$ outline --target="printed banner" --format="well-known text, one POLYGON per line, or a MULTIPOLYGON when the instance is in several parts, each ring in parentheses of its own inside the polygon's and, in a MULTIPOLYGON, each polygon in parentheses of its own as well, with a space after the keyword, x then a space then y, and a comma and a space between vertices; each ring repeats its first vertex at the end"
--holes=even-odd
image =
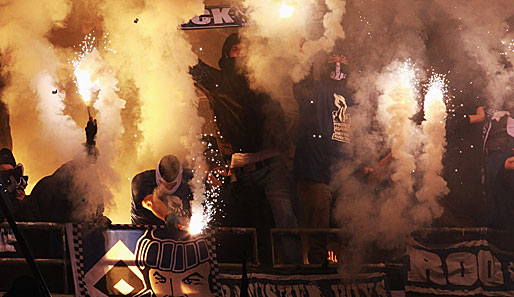
MULTIPOLYGON (((321 275, 286 275, 252 274, 248 274, 248 297, 280 297, 284 296, 309 297, 354 297, 358 296, 377 297, 391 297, 386 278, 385 273, 356 274, 349 279, 337 274, 321 275)), ((224 274, 220 274, 218 278, 221 285, 224 297, 237 297, 241 296, 241 275, 224 274)))
POLYGON ((514 253, 501 251, 485 239, 458 242, 454 244, 441 244, 429 246, 414 242, 407 248, 407 260, 406 267, 407 271, 405 287, 408 296, 416 296, 420 294, 431 296, 435 295, 458 296, 514 296, 514 253))
POLYGON ((220 28, 229 27, 240 27, 245 26, 246 20, 244 14, 240 8, 233 7, 227 6, 206 6, 205 9, 204 14, 200 16, 196 16, 187 23, 181 24, 181 29, 185 30, 198 29, 220 28))
POLYGON ((184 296, 197 297, 220 296, 217 278, 217 265, 213 237, 205 234, 197 236, 191 236, 184 232, 172 233, 163 228, 156 227, 150 228, 141 226, 113 225, 106 230, 101 230, 89 225, 67 224, 67 234, 75 286, 75 296, 103 297, 108 296, 184 296))
POLYGON ((8 227, 0 227, 0 252, 16 252, 15 246, 16 240, 16 239, 12 231, 13 230, 8 227))

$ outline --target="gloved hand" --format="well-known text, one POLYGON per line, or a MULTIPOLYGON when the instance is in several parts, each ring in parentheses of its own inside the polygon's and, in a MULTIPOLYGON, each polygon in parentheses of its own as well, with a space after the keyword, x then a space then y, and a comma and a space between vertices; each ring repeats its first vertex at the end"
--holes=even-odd
POLYGON ((94 121, 91 117, 85 128, 86 136, 86 143, 93 146, 96 145, 95 136, 96 138, 97 130, 97 122, 95 118, 94 121))
POLYGON ((165 220, 166 228, 170 231, 175 231, 179 230, 179 222, 178 218, 175 214, 171 213, 170 213, 166 215, 165 220))
POLYGON ((112 224, 112 222, 108 217, 104 216, 99 216, 94 222, 95 225, 101 229, 105 230, 106 229, 112 224))

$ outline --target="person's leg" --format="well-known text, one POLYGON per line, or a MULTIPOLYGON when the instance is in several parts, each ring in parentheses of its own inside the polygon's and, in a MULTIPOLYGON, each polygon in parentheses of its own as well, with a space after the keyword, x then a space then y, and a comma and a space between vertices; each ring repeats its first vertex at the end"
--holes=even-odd
MULTIPOLYGON (((267 166, 256 175, 257 181, 263 188, 273 213, 276 227, 281 228, 297 228, 297 223, 292 204, 293 182, 291 176, 284 163, 280 158, 273 158, 266 161, 267 166)), ((302 263, 300 244, 299 240, 294 235, 284 235, 282 241, 284 252, 284 259, 289 263, 302 263)))
MULTIPOLYGON (((300 228, 330 228, 331 193, 329 186, 324 183, 303 179, 297 181, 298 201, 298 223, 300 228)), ((321 264, 327 258, 326 237, 317 233, 311 236, 302 236, 302 241, 306 241, 305 238, 308 238, 308 245, 303 245, 303 250, 304 256, 308 252, 309 264, 321 264)))
POLYGON ((504 164, 509 155, 501 151, 494 151, 489 153, 486 162, 486 227, 503 228, 504 221, 507 219, 504 214, 509 210, 507 209, 503 209, 509 206, 509 201, 511 198, 498 181, 496 177, 499 171, 504 164))

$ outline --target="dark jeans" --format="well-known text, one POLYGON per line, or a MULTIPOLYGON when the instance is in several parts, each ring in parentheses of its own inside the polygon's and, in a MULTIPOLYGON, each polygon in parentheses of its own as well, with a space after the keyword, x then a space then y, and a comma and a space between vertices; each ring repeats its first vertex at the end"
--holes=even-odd
POLYGON ((508 192, 497 179, 497 175, 500 169, 504 166, 505 160, 513 155, 512 151, 510 153, 499 150, 489 151, 486 163, 486 197, 485 210, 486 226, 496 228, 505 229, 514 228, 514 194, 508 192))
MULTIPOLYGON (((298 223, 301 228, 321 228, 323 229, 330 228, 330 224, 332 201, 332 194, 329 185, 321 182, 303 179, 297 180, 298 206, 298 223)), ((327 242, 327 235, 315 234, 310 236, 301 236, 304 243, 304 247, 303 251, 304 255, 308 255, 308 260, 310 264, 320 264, 327 259, 328 250, 326 246, 327 242), (305 242, 308 242, 308 250, 306 249, 305 242)))
MULTIPOLYGON (((282 159, 276 157, 265 160, 265 166, 257 170, 249 172, 241 172, 236 174, 237 182, 246 187, 254 188, 258 191, 263 190, 272 211, 276 227, 281 228, 297 228, 297 221, 294 213, 292 204, 293 190, 293 185, 291 175, 282 159)), ((284 235, 281 240, 284 253, 284 260, 288 263, 295 263, 300 264, 302 260, 300 245, 298 238, 288 235, 284 235)))

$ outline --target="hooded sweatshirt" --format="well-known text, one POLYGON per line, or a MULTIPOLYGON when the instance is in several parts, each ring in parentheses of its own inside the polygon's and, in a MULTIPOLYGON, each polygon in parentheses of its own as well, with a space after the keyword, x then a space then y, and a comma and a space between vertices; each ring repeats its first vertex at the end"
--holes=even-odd
POLYGON ((224 155, 235 153, 254 153, 262 150, 271 149, 283 150, 287 145, 287 134, 285 128, 285 118, 282 108, 266 94, 251 89, 245 75, 238 67, 238 59, 229 57, 230 49, 235 45, 240 43, 237 33, 228 36, 222 48, 221 57, 218 63, 220 70, 210 67, 201 61, 192 70, 193 77, 201 89, 205 90, 211 107, 216 117, 216 126, 223 137, 223 141, 228 143, 231 148, 230 152, 222 151, 224 155))

